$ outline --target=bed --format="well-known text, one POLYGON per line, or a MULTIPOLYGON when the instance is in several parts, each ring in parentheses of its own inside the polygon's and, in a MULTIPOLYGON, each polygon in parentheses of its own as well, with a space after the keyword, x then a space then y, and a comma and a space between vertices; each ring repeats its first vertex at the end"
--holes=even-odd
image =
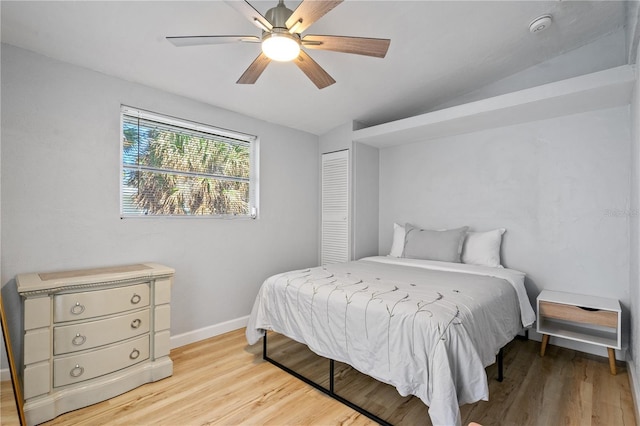
POLYGON ((255 345, 264 335, 266 330, 273 330, 307 346, 318 355, 350 365, 359 371, 380 381, 394 386, 401 395, 415 395, 427 405, 432 423, 436 425, 461 424, 459 405, 488 399, 488 385, 485 367, 494 363, 501 348, 534 322, 535 316, 524 287, 524 274, 515 270, 448 262, 377 256, 356 261, 282 273, 268 278, 261 287, 250 316, 246 333, 248 342, 255 345))

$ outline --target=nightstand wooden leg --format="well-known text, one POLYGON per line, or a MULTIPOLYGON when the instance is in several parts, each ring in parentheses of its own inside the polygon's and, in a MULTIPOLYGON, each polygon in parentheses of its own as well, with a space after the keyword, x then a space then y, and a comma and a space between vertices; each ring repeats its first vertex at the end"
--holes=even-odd
POLYGON ((616 365, 615 352, 613 348, 607 348, 608 352, 609 360, 610 371, 612 375, 616 375, 616 365))
POLYGON ((546 348, 549 338, 549 335, 545 334, 543 334, 542 337, 542 342, 541 346, 540 355, 542 358, 545 354, 546 348))

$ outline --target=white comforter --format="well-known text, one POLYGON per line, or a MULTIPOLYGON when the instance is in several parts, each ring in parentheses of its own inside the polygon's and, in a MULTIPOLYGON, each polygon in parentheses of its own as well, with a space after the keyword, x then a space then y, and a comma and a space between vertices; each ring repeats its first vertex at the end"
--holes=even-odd
POLYGON ((524 287, 524 274, 513 270, 429 261, 383 257, 372 257, 357 261, 289 272, 273 276, 264 282, 256 299, 246 331, 247 341, 254 345, 264 334, 264 330, 274 330, 306 345, 319 355, 349 364, 358 370, 381 381, 395 386, 401 395, 417 395, 429 408, 429 414, 434 425, 461 425, 459 405, 488 399, 488 384, 484 368, 495 362, 496 353, 523 328, 531 326, 535 316, 524 287))

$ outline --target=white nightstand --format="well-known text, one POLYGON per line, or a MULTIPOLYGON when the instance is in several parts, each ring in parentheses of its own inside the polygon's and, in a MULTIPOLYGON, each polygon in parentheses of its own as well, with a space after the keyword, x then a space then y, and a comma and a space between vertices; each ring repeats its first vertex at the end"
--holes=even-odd
POLYGON ((619 301, 614 299, 547 290, 543 290, 537 298, 537 331, 543 335, 540 355, 544 356, 549 336, 554 336, 597 345, 607 347, 611 374, 616 375, 615 354, 614 349, 621 349, 621 309, 619 301))

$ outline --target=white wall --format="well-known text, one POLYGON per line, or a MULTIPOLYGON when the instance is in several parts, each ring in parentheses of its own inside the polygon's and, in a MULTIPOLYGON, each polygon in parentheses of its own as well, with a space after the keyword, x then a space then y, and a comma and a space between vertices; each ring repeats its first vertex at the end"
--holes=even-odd
POLYGON ((353 125, 350 121, 327 132, 319 137, 319 152, 322 154, 352 148, 352 137, 353 125))
POLYGON ((503 247, 503 262, 505 266, 526 272, 528 277, 526 285, 532 301, 543 288, 620 298, 625 310, 623 321, 628 325, 629 299, 629 216, 623 213, 628 209, 630 169, 629 158, 630 150, 629 107, 611 109, 579 114, 380 150, 380 254, 387 254, 391 244, 393 222, 408 222, 429 229, 451 228, 468 225, 477 230, 507 227, 503 247))
POLYGON ((352 152, 353 152, 352 165, 353 171, 352 175, 353 187, 353 215, 355 219, 353 226, 353 259, 356 260, 364 257, 378 255, 378 237, 379 201, 379 149, 354 141, 352 152))
POLYGON ((625 46, 627 61, 627 63, 632 64, 637 63, 638 46, 640 38, 640 2, 634 1, 625 2, 626 11, 625 36, 625 46))
POLYGON ((640 81, 636 80, 631 106, 631 154, 630 158, 631 168, 630 205, 628 212, 630 221, 630 272, 629 276, 631 321, 631 339, 629 363, 632 381, 631 385, 635 396, 637 414, 640 414, 638 410, 638 400, 640 396, 640 81))
MULTIPOLYGON (((6 350, 5 345, 4 336, 0 332, 0 369, 8 368, 8 363, 6 350)), ((1 165, 2 163, 1 159, 2 145, 2 139, 0 134, 0 206, 1 204, 1 193, 2 169, 1 165)), ((0 373, 0 381, 4 381, 9 379, 10 377, 0 373)), ((2 215, 0 210, 0 236, 1 234, 1 219, 2 215)), ((0 276, 2 273, 2 266, 0 261, 0 276)), ((1 248, 1 243, 0 246, 0 260, 2 255, 1 248)), ((0 104, 0 117, 2 116, 1 111, 1 101, 0 104)), ((2 91, 0 86, 0 100, 2 91)), ((6 370, 2 370, 3 373, 6 370)))
POLYGON ((2 218, 2 285, 7 284, 19 273, 91 267, 153 261, 175 267, 176 273, 172 296, 172 335, 185 333, 248 315, 260 285, 269 275, 288 269, 318 265, 318 136, 279 126, 47 58, 21 49, 2 45, 2 218), (237 220, 168 218, 119 219, 120 104, 127 105, 256 135, 260 137, 260 218, 256 220, 237 220))

